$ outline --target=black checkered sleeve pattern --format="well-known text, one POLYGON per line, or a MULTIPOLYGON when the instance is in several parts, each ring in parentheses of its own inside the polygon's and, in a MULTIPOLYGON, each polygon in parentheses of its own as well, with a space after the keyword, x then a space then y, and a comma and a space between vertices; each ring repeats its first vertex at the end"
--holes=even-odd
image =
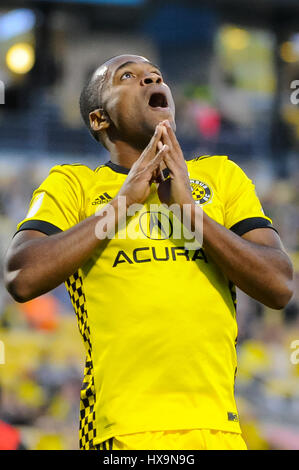
POLYGON ((230 280, 229 283, 229 288, 230 292, 233 302, 235 310, 237 310, 237 300, 236 287, 230 280))
POLYGON ((88 317, 86 305, 86 299, 83 287, 83 280, 79 271, 78 271, 68 278, 65 284, 77 317, 79 330, 83 338, 85 346, 87 352, 86 357, 86 362, 84 372, 84 377, 80 395, 80 415, 79 438, 79 448, 82 450, 88 450, 94 448, 94 441, 96 437, 95 406, 95 402, 96 398, 94 380, 94 374, 92 358, 92 347, 90 339, 90 330, 88 321, 88 317))

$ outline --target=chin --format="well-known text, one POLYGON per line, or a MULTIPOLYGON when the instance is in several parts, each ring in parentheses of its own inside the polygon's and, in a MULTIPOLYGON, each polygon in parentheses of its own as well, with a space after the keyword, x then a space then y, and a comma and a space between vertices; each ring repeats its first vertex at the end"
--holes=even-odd
POLYGON ((140 134, 138 131, 138 137, 135 133, 135 143, 140 147, 144 148, 149 142, 153 136, 157 125, 161 122, 167 120, 169 121, 172 128, 175 133, 176 129, 176 124, 174 119, 171 114, 161 113, 156 112, 154 116, 146 116, 146 118, 141 125, 140 130, 140 134))
POLYGON ((161 122, 167 120, 169 121, 171 126, 174 131, 176 131, 176 124, 174 118, 171 114, 160 112, 162 113, 157 112, 153 119, 152 116, 146 121, 145 126, 150 133, 151 131, 152 136, 154 132, 157 125, 161 122))
POLYGON ((153 120, 151 119, 144 122, 142 127, 143 127, 144 136, 146 136, 146 138, 151 139, 155 131, 156 126, 159 124, 160 120, 153 120))

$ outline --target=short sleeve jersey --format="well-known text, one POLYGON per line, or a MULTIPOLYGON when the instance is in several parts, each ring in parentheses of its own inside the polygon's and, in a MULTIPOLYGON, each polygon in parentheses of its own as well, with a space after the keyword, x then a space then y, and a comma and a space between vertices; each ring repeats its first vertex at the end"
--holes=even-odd
MULTIPOLYGON (((237 333, 235 288, 202 247, 193 247, 186 244, 185 234, 174 236, 174 219, 165 206, 160 212, 155 206, 160 204, 156 187, 153 183, 149 198, 120 231, 126 230, 126 236, 118 236, 103 242, 86 263, 65 282, 78 320, 78 324, 86 349, 86 363, 80 401, 80 448, 88 449, 116 435, 149 431, 206 428, 240 433, 239 419, 234 396, 234 383, 237 366, 236 347, 237 333)), ((27 216, 18 226, 18 230, 33 229, 52 236, 61 231, 66 231, 101 209, 115 197, 126 178, 129 170, 113 163, 109 162, 93 170, 80 164, 55 166, 33 195, 27 216)), ((197 157, 187 163, 193 198, 212 219, 240 236, 256 228, 272 228, 272 222, 264 213, 252 182, 239 167, 225 156, 197 157)))

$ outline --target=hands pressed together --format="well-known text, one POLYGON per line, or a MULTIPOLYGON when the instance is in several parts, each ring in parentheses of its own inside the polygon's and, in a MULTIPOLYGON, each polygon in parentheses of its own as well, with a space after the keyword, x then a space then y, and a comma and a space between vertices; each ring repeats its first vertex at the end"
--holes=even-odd
POLYGON ((187 167, 181 148, 173 131, 168 121, 163 121, 156 126, 155 132, 151 140, 136 162, 133 164, 124 184, 118 194, 120 196, 126 196, 127 207, 134 203, 144 203, 150 193, 150 187, 153 182, 157 183, 158 187, 158 193, 160 201, 168 205, 176 203, 182 208, 184 204, 194 204, 191 191, 187 167), (162 170, 167 168, 169 172, 169 176, 165 179, 162 170))

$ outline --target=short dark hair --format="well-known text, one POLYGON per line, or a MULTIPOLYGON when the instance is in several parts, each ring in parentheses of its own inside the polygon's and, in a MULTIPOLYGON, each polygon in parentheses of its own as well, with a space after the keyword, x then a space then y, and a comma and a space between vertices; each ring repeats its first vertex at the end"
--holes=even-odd
POLYGON ((82 118, 85 123, 91 134, 95 139, 97 141, 99 141, 97 132, 92 130, 90 126, 89 116, 90 112, 101 107, 101 103, 99 103, 99 88, 104 77, 98 76, 94 77, 92 73, 92 76, 88 80, 83 89, 81 93, 79 102, 80 106, 80 110, 82 118))
POLYGON ((80 106, 80 110, 82 118, 91 134, 97 142, 101 142, 104 146, 104 142, 99 137, 100 134, 97 132, 92 130, 90 126, 89 115, 94 110, 102 107, 102 103, 99 100, 99 92, 100 88, 102 88, 107 76, 107 71, 102 75, 95 75, 96 71, 106 66, 115 58, 120 57, 117 55, 111 57, 107 60, 100 66, 95 69, 95 70, 90 76, 81 93, 79 102, 80 106))

